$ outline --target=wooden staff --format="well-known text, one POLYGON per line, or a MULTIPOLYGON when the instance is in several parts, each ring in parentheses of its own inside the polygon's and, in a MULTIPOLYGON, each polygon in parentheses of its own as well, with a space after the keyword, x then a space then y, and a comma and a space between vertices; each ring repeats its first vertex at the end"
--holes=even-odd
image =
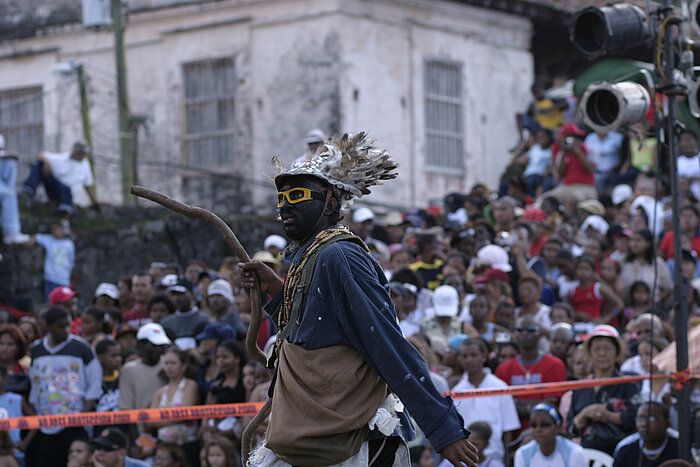
MULTIPOLYGON (((168 209, 188 217, 202 220, 215 226, 223 236, 227 244, 238 258, 240 262, 250 262, 251 259, 230 228, 220 217, 208 210, 195 206, 191 206, 171 198, 161 193, 139 186, 132 186, 130 190, 131 194, 153 201, 168 209)), ((246 337, 246 346, 250 356, 266 367, 266 357, 257 345, 257 338, 262 319, 262 310, 260 300, 260 281, 256 280, 250 296, 251 304, 251 320, 246 337)), ((263 407, 245 428, 242 438, 242 444, 243 464, 246 464, 250 452, 252 439, 256 432, 258 427, 269 415, 271 408, 271 399, 268 400, 263 407)))

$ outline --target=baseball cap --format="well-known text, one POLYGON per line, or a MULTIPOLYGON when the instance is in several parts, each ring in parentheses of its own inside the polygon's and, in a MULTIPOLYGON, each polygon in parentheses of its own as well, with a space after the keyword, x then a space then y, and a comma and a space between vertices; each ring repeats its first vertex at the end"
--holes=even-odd
POLYGON ((454 287, 447 285, 443 285, 435 288, 433 295, 433 306, 436 316, 441 317, 453 317, 457 315, 459 307, 459 296, 457 291, 454 287))
POLYGON ((69 288, 70 287, 61 286, 52 290, 49 295, 49 303, 52 305, 56 305, 67 301, 78 295, 78 293, 69 288))
POLYGON ((279 260, 270 252, 266 250, 260 250, 253 255, 253 260, 257 260, 263 263, 269 263, 274 265, 279 264, 279 260))
POLYGON ((103 295, 105 295, 115 300, 119 299, 120 296, 119 291, 117 286, 111 283, 100 283, 96 289, 94 295, 96 297, 103 295))
POLYGON ((369 208, 365 207, 359 207, 353 214, 353 223, 362 223, 366 221, 374 219, 374 213, 369 208))
POLYGON ((154 323, 147 323, 139 328, 136 336, 138 340, 147 340, 155 345, 167 345, 172 343, 170 339, 167 336, 163 328, 160 324, 154 323))
POLYGON ((589 227, 592 228, 604 236, 606 234, 609 228, 609 224, 601 216, 597 215, 589 215, 584 221, 581 225, 579 229, 581 232, 585 232, 589 227))
POLYGON ((178 281, 178 276, 175 274, 166 274, 162 279, 160 283, 158 283, 157 287, 165 288, 176 285, 178 281))
POLYGON ((90 148, 85 141, 77 141, 73 144, 71 152, 73 154, 90 154, 90 148))
POLYGON ((624 184, 618 185, 612 190, 611 195, 611 200, 614 205, 618 205, 629 199, 633 196, 633 190, 631 186, 624 184))
POLYGON ((325 141, 325 133, 320 129, 317 128, 310 130, 307 134, 304 139, 304 143, 306 144, 319 143, 325 141))
POLYGON ((591 214, 601 216, 605 215, 605 209, 603 205, 600 201, 593 199, 588 199, 578 203, 577 206, 580 209, 591 214))
POLYGON ((282 236, 275 234, 267 236, 264 242, 264 248, 267 249, 272 246, 276 247, 282 250, 287 246, 287 242, 282 236))
POLYGON ((229 282, 223 279, 219 279, 212 282, 209 286, 207 290, 207 295, 210 296, 216 295, 220 295, 230 301, 228 302, 233 302, 234 300, 232 288, 229 282))
POLYGON ((567 123, 562 126, 560 131, 562 136, 576 136, 583 137, 587 134, 582 130, 574 123, 567 123))
POLYGON ((397 211, 390 211, 385 217, 384 224, 387 226, 397 226, 401 225, 405 222, 402 213, 397 211))
POLYGON ((509 279, 508 274, 503 271, 499 269, 491 268, 486 271, 483 275, 476 279, 476 283, 485 283, 493 280, 497 280, 508 283, 509 279))
POLYGON ((219 342, 236 338, 236 334, 233 328, 229 325, 225 323, 215 322, 208 323, 202 332, 196 336, 196 340, 199 341, 207 339, 215 339, 219 342))
POLYGON ((508 254, 505 249, 497 245, 486 245, 477 252, 477 259, 479 263, 487 265, 494 269, 498 269, 505 272, 508 272, 512 270, 509 260, 508 254))
POLYGON ((117 339, 121 336, 130 333, 137 334, 137 329, 128 324, 124 323, 118 325, 116 329, 115 335, 115 339, 117 339))
POLYGON ((91 440, 91 444, 109 451, 113 451, 126 448, 127 441, 124 433, 116 427, 107 427, 100 432, 100 434, 91 440))

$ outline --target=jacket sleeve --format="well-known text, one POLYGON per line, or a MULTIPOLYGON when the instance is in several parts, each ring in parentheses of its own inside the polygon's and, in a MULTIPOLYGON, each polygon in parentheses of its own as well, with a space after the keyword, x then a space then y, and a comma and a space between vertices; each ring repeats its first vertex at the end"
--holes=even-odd
POLYGON ((438 452, 451 443, 468 436, 462 420, 450 398, 442 396, 433 385, 427 365, 420 353, 405 339, 400 330, 390 295, 382 283, 386 281, 369 257, 360 248, 340 248, 341 254, 324 257, 326 271, 330 274, 332 270, 337 281, 331 296, 333 306, 341 331, 400 399, 438 452))

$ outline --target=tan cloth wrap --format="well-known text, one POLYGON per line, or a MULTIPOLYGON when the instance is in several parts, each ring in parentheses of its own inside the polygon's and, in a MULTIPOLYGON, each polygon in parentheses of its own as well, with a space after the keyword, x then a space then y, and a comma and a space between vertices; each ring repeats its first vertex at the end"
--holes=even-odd
POLYGON ((279 458, 292 465, 315 466, 326 466, 340 463, 358 453, 369 431, 368 423, 385 400, 388 390, 386 384, 355 349, 347 346, 334 346, 308 351, 300 346, 284 342, 280 352, 277 379, 273 395, 270 419, 266 436, 266 444, 279 458))

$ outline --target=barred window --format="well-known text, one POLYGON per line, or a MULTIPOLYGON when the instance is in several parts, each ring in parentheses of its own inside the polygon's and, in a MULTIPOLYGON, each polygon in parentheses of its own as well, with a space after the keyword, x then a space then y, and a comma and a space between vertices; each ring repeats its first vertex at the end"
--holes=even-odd
POLYGON ((428 59, 424 63, 425 117, 426 141, 426 165, 429 171, 457 174, 462 174, 464 170, 464 140, 462 90, 462 68, 460 64, 443 60, 428 59))
POLYGON ((43 150, 44 135, 43 114, 43 96, 42 87, 20 88, 0 91, 0 133, 5 137, 5 147, 8 152, 17 153, 24 159, 32 159, 43 150))
POLYGON ((234 145, 234 98, 236 83, 233 57, 183 64, 185 97, 186 130, 184 139, 187 165, 198 168, 214 169, 229 168, 233 165, 234 145))

